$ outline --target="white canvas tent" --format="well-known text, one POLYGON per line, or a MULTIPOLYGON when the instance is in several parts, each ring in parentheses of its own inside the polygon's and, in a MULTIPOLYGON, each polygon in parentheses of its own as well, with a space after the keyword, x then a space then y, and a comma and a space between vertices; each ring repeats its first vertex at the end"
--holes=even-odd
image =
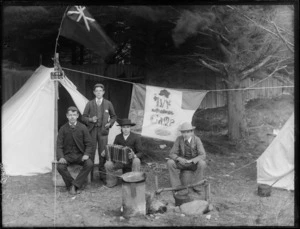
MULTIPOLYGON (((50 172, 52 167, 52 162, 54 159, 55 135, 54 137, 55 125, 55 88, 54 83, 50 78, 50 74, 54 69, 40 66, 27 81, 18 92, 5 103, 2 107, 2 161, 5 173, 12 176, 22 175, 26 176, 50 172)), ((82 113, 88 100, 81 94, 77 90, 75 85, 65 76, 60 82, 70 95, 81 113, 82 113)), ((115 136, 119 131, 115 124, 111 130, 108 140, 111 144, 115 136)))
POLYGON ((273 187, 285 189, 290 190, 294 190, 294 115, 293 113, 280 131, 262 155, 258 158, 257 163, 257 183, 262 184, 273 185, 273 187))

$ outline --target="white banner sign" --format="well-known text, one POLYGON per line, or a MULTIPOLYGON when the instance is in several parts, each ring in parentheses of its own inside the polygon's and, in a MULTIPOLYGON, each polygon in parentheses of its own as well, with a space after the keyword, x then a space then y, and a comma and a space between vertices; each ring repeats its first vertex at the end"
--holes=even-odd
MULTIPOLYGON (((164 140, 173 141, 180 135, 179 129, 180 125, 184 122, 191 122, 193 115, 195 111, 195 108, 189 109, 186 105, 184 110, 183 107, 183 91, 176 90, 167 88, 156 87, 150 86, 146 86, 146 91, 145 106, 143 123, 141 135, 164 140)), ((202 93, 202 98, 199 102, 199 106, 206 93, 206 92, 202 93)))

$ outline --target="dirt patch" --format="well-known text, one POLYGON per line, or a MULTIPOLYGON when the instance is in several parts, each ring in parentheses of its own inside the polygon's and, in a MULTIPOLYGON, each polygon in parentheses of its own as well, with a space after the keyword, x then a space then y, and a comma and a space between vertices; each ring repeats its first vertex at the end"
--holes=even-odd
MULTIPOLYGON (((99 180, 99 174, 95 172, 95 180, 80 194, 73 198, 61 187, 54 188, 50 173, 28 177, 8 177, 7 181, 2 184, 2 215, 3 225, 9 227, 27 227, 78 226, 82 227, 105 226, 239 226, 243 225, 252 226, 294 226, 294 193, 284 190, 272 189, 271 197, 259 197, 257 193, 256 172, 256 160, 269 144, 268 132, 283 125, 293 111, 293 101, 289 98, 278 98, 278 100, 267 101, 257 100, 247 105, 249 123, 249 127, 263 126, 251 129, 245 139, 234 143, 230 142, 224 133, 220 131, 208 132, 197 130, 196 134, 200 136, 207 152, 207 163, 206 176, 211 186, 211 198, 214 209, 206 214, 194 216, 186 216, 169 209, 165 214, 157 214, 128 218, 121 218, 120 209, 122 202, 122 184, 111 189, 104 186, 99 180)), ((147 192, 154 193, 155 189, 155 176, 157 176, 159 188, 170 187, 168 171, 164 166, 169 152, 173 143, 144 138, 142 140, 146 155, 142 168, 147 174, 146 185, 147 192), (150 167, 148 163, 153 163, 150 167)), ((158 198, 168 203, 167 208, 174 209, 175 202, 171 192, 163 192, 158 198)), ((204 199, 203 193, 197 198, 204 199)))

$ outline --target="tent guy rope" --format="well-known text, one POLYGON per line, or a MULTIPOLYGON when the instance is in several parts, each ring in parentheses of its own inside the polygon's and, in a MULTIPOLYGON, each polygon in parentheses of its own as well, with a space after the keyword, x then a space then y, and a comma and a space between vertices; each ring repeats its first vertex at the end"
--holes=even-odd
MULTIPOLYGON (((249 87, 245 88, 227 89, 208 90, 206 91, 208 92, 215 92, 220 91, 218 92, 231 91, 238 91, 243 90, 241 91, 248 90, 257 90, 266 89, 283 88, 294 88, 294 85, 283 86, 265 87, 251 87, 253 86, 257 84, 257 83, 253 85, 252 85, 249 87)), ((134 84, 133 85, 137 83, 135 83, 128 81, 118 79, 104 76, 96 74, 90 73, 85 72, 68 68, 66 68, 62 67, 62 69, 83 74, 90 75, 94 76, 111 80, 118 81, 125 83, 132 84, 134 84)), ((268 77, 264 79, 265 81, 268 77)), ((262 82, 261 80, 259 83, 262 82)), ((179 90, 181 89, 176 89, 179 90)))

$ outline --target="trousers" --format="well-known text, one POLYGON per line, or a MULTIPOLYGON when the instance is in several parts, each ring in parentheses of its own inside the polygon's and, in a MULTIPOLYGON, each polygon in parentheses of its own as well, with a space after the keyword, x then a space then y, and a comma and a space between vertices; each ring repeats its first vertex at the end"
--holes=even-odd
POLYGON ((112 187, 116 185, 117 183, 117 178, 114 174, 114 171, 121 169, 123 170, 123 174, 124 173, 132 171, 140 171, 141 162, 139 158, 134 158, 131 165, 125 165, 120 162, 115 162, 117 163, 110 161, 106 161, 105 165, 106 173, 106 180, 111 182, 107 182, 107 186, 110 187, 112 187))
MULTIPOLYGON (((186 166, 180 164, 171 159, 170 158, 167 162, 167 165, 169 173, 171 185, 173 187, 177 187, 182 185, 180 179, 178 171, 187 169, 186 166)), ((206 162, 202 160, 196 163, 197 167, 195 171, 194 172, 194 178, 193 183, 195 183, 202 180, 204 176, 204 171, 206 167, 206 162)))
POLYGON ((93 168, 93 163, 91 159, 90 158, 84 161, 84 163, 81 159, 83 158, 81 157, 76 161, 72 161, 71 163, 66 159, 68 163, 66 164, 58 164, 57 167, 58 172, 59 172, 63 179, 65 183, 67 188, 68 188, 72 185, 76 186, 77 188, 81 188, 82 186, 85 182, 89 174, 93 168), (74 179, 71 175, 67 168, 69 164, 78 164, 83 166, 83 167, 78 175, 74 181, 74 179))
POLYGON ((95 149, 92 159, 93 161, 94 162, 96 150, 97 145, 98 145, 99 163, 100 178, 105 176, 105 169, 104 165, 106 160, 105 157, 102 157, 101 154, 102 151, 105 150, 105 146, 107 145, 108 141, 108 136, 103 136, 101 133, 101 128, 99 127, 93 127, 95 128, 91 129, 90 134, 93 140, 93 142, 95 149))

